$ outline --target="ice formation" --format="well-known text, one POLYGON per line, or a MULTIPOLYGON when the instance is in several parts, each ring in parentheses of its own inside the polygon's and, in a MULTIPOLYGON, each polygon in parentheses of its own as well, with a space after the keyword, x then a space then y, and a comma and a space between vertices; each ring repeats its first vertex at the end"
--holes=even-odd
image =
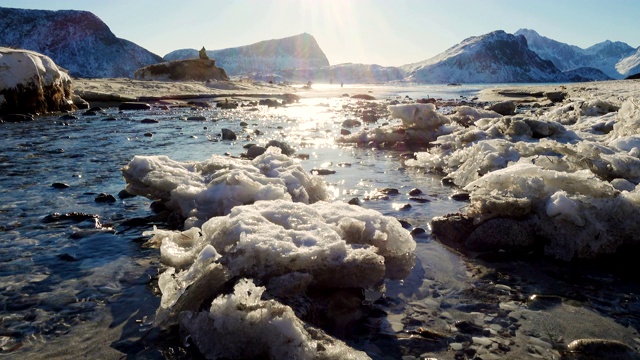
POLYGON ((474 116, 474 112, 464 108, 449 116, 452 122, 468 125, 452 128, 451 133, 439 136, 430 143, 436 146, 426 151, 416 153, 415 159, 407 160, 407 165, 423 167, 431 171, 444 173, 454 183, 470 193, 471 202, 466 211, 466 216, 471 217, 477 226, 490 219, 509 218, 518 220, 526 231, 531 231, 543 245, 546 254, 559 259, 592 258, 616 252, 622 245, 640 245, 638 234, 640 227, 634 219, 640 215, 640 192, 636 190, 640 179, 640 108, 637 100, 630 98, 620 103, 595 99, 570 99, 551 107, 548 111, 534 110, 527 113, 504 117, 474 116))
POLYGON ((386 278, 402 278, 407 276, 414 263, 412 252, 415 248, 415 241, 396 219, 384 216, 376 211, 342 203, 317 202, 310 205, 281 200, 257 201, 250 205, 233 207, 228 215, 211 218, 199 228, 192 228, 183 232, 154 229, 149 243, 160 247, 162 263, 169 268, 159 277, 159 285, 162 291, 161 305, 157 312, 156 321, 157 325, 172 324, 187 316, 190 320, 183 323, 183 327, 195 338, 200 350, 208 356, 215 357, 223 350, 226 357, 233 358, 245 350, 238 341, 250 333, 258 345, 256 349, 267 352, 272 359, 283 354, 335 358, 360 355, 352 350, 346 353, 341 344, 330 347, 313 345, 319 340, 305 332, 309 326, 293 314, 307 311, 300 308, 292 309, 286 305, 297 304, 301 298, 305 298, 309 289, 323 289, 322 293, 330 294, 333 289, 348 288, 365 289, 377 286, 386 278), (236 284, 236 295, 222 295, 225 286, 239 278, 249 279, 266 287, 260 289, 245 281, 236 284), (225 335, 236 339, 235 345, 227 347, 203 339, 221 336, 231 330, 235 333, 225 335), (213 300, 210 313, 197 313, 204 303, 213 300), (282 303, 275 300, 261 301, 260 296, 264 291, 271 297, 277 296, 282 303), (321 348, 326 349, 319 355, 312 355, 321 348))
POLYGON ((203 162, 179 162, 164 156, 135 156, 122 170, 127 185, 126 189, 130 193, 166 202, 166 206, 173 210, 179 211, 182 216, 186 218, 185 227, 198 226, 211 217, 228 214, 234 206, 249 204, 259 200, 272 200, 281 199, 298 202, 309 203, 328 199, 329 195, 321 178, 307 173, 296 160, 280 153, 280 149, 270 146, 265 153, 250 161, 215 155, 203 162))

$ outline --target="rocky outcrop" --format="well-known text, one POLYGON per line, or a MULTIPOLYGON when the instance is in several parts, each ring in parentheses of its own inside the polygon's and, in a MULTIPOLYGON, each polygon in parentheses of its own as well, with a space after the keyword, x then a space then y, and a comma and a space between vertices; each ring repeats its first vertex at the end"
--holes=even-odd
POLYGON ((56 64, 47 56, 31 51, 0 47, 0 114, 32 113, 42 113, 72 110, 73 106, 72 95, 72 81, 68 74, 60 70, 56 64))
POLYGON ((146 65, 161 62, 162 58, 131 42, 116 37, 105 23, 92 13, 86 11, 66 10, 55 11, 6 8, 0 7, 0 43, 4 46, 26 49, 38 52, 48 56, 57 64, 68 70, 70 75, 74 77, 100 78, 105 77, 131 77, 135 70, 146 65))
POLYGON ((150 65, 137 70, 134 75, 136 79, 143 80, 170 81, 196 81, 219 80, 229 80, 225 70, 215 65, 215 60, 198 58, 198 59, 179 60, 150 65))

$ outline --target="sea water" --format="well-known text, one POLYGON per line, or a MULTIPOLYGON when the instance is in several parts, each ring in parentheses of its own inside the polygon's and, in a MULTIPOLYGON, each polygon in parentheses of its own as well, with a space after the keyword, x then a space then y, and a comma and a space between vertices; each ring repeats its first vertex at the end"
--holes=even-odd
MULTIPOLYGON (((270 140, 283 141, 294 147, 305 170, 324 168, 336 171, 323 177, 337 202, 361 199, 361 205, 408 222, 413 227, 427 229, 432 217, 460 211, 466 203, 454 201, 449 196, 458 190, 442 185, 440 175, 425 173, 421 169, 405 167, 403 161, 411 152, 340 146, 335 143, 344 120, 357 119, 357 115, 344 109, 357 101, 346 97, 301 99, 300 103, 280 108, 252 106, 230 110, 197 107, 155 108, 149 111, 120 111, 116 108, 107 108, 93 115, 76 112, 76 119, 64 119, 57 116, 38 117, 34 122, 0 124, 2 147, 0 154, 0 300, 0 353, 19 356, 65 358, 71 352, 89 352, 100 359, 123 353, 134 354, 145 350, 137 341, 150 329, 160 299, 152 282, 160 270, 158 250, 145 248, 143 233, 156 223, 129 221, 151 216, 151 200, 142 197, 120 198, 117 194, 126 187, 120 171, 135 155, 165 155, 177 161, 201 161, 216 153, 237 157, 246 151, 244 145, 265 144, 270 140), (396 188, 400 194, 378 199, 371 195, 384 188, 396 188), (413 188, 421 189, 426 202, 412 202, 408 193, 413 188), (223 128, 232 129, 239 137, 234 141, 221 140, 220 133, 223 128), (101 193, 114 195, 116 202, 96 202, 101 193), (66 218, 50 216, 74 212, 84 215, 66 218), (194 116, 205 116, 205 121, 186 120, 194 116), (66 188, 53 187, 54 183, 67 184, 66 188), (154 119, 157 123, 142 123, 143 119, 154 119)), ((417 267, 407 280, 387 283, 388 296, 399 300, 388 313, 392 327, 401 329, 403 325, 392 319, 417 318, 426 298, 443 298, 441 294, 449 294, 449 304, 474 283, 467 260, 424 235, 417 238, 417 267)), ((388 87, 385 96, 391 99, 438 97, 453 99, 474 97, 483 86, 388 87)), ((381 118, 374 126, 394 120, 381 118)), ((350 86, 350 92, 369 87, 350 86)))

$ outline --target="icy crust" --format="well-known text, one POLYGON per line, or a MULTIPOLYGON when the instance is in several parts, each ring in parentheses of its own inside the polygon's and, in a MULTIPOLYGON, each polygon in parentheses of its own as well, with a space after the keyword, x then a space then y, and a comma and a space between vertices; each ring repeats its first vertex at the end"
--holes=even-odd
POLYGON ((397 220, 374 211, 343 203, 316 202, 310 205, 282 200, 258 201, 251 205, 234 207, 228 215, 210 219, 200 227, 181 232, 155 229, 144 235, 153 235, 148 244, 160 246, 162 263, 169 268, 158 278, 162 297, 155 321, 158 326, 180 323, 208 358, 244 358, 267 354, 271 358, 360 358, 364 355, 302 322, 295 314, 309 312, 305 307, 293 309, 286 305, 287 299, 294 305, 312 289, 323 289, 320 293, 332 293, 326 289, 347 288, 365 289, 378 285, 386 278, 405 278, 415 263, 412 253, 417 244, 397 220), (236 292, 231 295, 222 295, 224 288, 239 278, 248 279, 236 283, 236 292), (285 302, 260 300, 263 292, 285 302), (213 298, 210 312, 197 312, 213 298), (266 285, 262 288, 255 287, 252 281, 266 285), (250 337, 253 346, 243 346, 250 337))
POLYGON ((474 220, 475 228, 493 218, 515 218, 542 243, 547 254, 558 259, 593 258, 616 252, 623 245, 640 245, 640 240, 637 236, 640 227, 635 220, 640 213, 640 192, 637 188, 640 178, 640 107, 636 99, 631 98, 619 103, 594 99, 569 100, 545 110, 534 110, 521 115, 497 117, 468 117, 466 128, 459 114, 469 113, 468 108, 448 116, 451 121, 460 124, 449 134, 438 136, 431 144, 436 145, 427 151, 415 153, 415 159, 407 160, 406 165, 423 167, 430 171, 444 173, 450 181, 470 193, 471 204, 466 208, 466 215, 474 220))
POLYGON ((341 341, 327 335, 321 330, 311 327, 296 317, 291 307, 274 300, 261 300, 266 287, 256 287, 251 280, 243 279, 236 284, 232 294, 221 296, 213 300, 209 311, 181 313, 180 324, 189 334, 200 351, 209 359, 225 358, 230 359, 268 358, 273 359, 370 359, 365 353, 352 349, 341 341))
POLYGON ((180 213, 186 219, 185 228, 200 224, 212 217, 228 214, 234 206, 252 203, 259 200, 274 200, 279 199, 307 203, 311 203, 330 198, 322 179, 306 172, 296 160, 280 153, 280 149, 271 146, 264 154, 251 161, 237 159, 216 155, 203 162, 179 162, 164 156, 136 156, 121 170, 127 183, 126 190, 132 194, 144 196, 151 199, 165 201, 167 207, 180 213))
POLYGON ((392 145, 400 143, 414 144, 426 146, 440 135, 451 133, 450 119, 437 112, 434 104, 404 104, 402 105, 392 105, 388 107, 392 118, 399 118, 402 122, 401 126, 388 125, 368 130, 364 130, 339 138, 338 142, 349 143, 367 144, 371 143, 392 145))

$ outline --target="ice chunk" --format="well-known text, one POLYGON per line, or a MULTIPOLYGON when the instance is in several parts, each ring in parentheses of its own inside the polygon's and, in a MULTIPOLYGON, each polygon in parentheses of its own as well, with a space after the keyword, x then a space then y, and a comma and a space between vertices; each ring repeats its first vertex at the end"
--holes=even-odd
POLYGON ((262 300, 261 297, 266 288, 255 286, 251 280, 242 279, 235 285, 233 294, 220 296, 214 299, 208 312, 186 312, 182 314, 180 322, 202 354, 209 359, 225 358, 230 359, 266 358, 273 359, 370 359, 365 353, 352 349, 344 343, 325 334, 322 330, 311 327, 298 319, 291 308, 274 300, 262 300))
POLYGON ((567 197, 565 191, 558 191, 551 196, 546 207, 546 214, 550 217, 556 217, 560 219, 564 219, 570 221, 579 226, 585 226, 585 221, 579 214, 579 209, 575 202, 567 197))
POLYGON ((392 105, 388 106, 392 118, 398 118, 402 120, 403 127, 406 129, 413 128, 424 130, 434 130, 450 122, 449 118, 437 112, 435 105, 430 103, 428 104, 410 104, 392 105))
POLYGON ((196 218, 189 224, 199 224, 214 216, 228 214, 234 206, 252 203, 259 200, 271 200, 280 199, 308 203, 328 199, 329 195, 321 178, 305 172, 298 162, 280 153, 279 148, 271 147, 262 155, 257 157, 252 161, 235 159, 215 155, 203 162, 177 162, 165 156, 136 156, 121 170, 127 183, 126 190, 132 194, 144 196, 156 200, 164 200, 169 208, 179 211, 184 218, 192 217, 196 218))

